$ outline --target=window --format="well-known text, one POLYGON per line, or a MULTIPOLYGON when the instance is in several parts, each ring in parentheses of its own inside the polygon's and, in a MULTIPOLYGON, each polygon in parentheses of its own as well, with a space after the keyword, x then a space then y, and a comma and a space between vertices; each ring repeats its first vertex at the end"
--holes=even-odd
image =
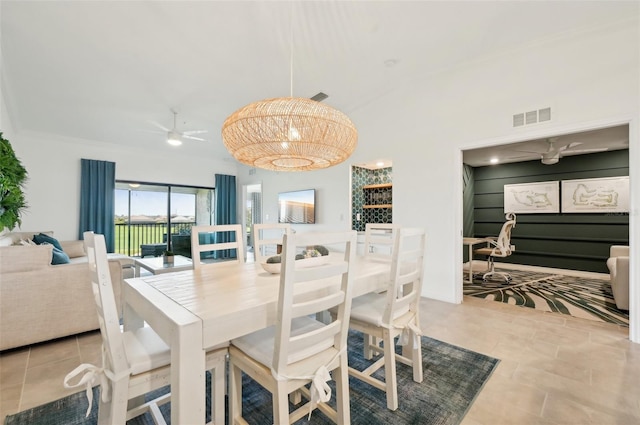
POLYGON ((176 255, 191 256, 190 247, 190 235, 192 225, 212 224, 214 195, 212 188, 206 188, 121 181, 117 181, 115 195, 115 237, 116 241, 115 252, 131 256, 159 255, 166 249, 168 242, 176 255), (166 235, 171 235, 170 240, 166 235))

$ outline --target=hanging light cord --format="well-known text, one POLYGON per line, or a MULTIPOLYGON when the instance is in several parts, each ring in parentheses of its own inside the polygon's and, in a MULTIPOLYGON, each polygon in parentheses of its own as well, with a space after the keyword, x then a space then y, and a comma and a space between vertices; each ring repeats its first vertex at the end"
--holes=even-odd
POLYGON ((291 1, 290 22, 290 77, 290 97, 293 97, 293 24, 294 0, 291 1))

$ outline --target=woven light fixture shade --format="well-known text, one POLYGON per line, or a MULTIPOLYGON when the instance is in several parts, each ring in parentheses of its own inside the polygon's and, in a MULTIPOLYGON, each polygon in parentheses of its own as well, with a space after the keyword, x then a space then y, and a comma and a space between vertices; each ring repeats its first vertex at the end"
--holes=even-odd
POLYGON ((222 129, 222 138, 226 147, 236 160, 249 166, 278 171, 303 171, 327 168, 345 161, 355 150, 357 143, 357 131, 351 120, 343 113, 325 104, 306 98, 283 97, 264 100, 252 103, 236 111, 225 120, 222 129))

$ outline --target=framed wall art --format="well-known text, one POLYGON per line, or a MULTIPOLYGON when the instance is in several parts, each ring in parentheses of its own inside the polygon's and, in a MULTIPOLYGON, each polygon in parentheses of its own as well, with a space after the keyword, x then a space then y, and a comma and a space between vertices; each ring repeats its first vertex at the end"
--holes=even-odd
POLYGON ((542 182, 504 185, 504 212, 525 213, 557 213, 560 211, 559 194, 559 181, 548 181, 542 182))
POLYGON ((587 179, 567 180, 562 180, 562 213, 591 213, 614 212, 629 212, 629 176, 616 177, 587 179))

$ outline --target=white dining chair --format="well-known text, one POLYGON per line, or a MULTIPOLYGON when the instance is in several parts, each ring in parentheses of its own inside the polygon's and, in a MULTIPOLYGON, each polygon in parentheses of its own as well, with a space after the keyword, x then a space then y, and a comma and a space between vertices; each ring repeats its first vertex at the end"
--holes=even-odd
POLYGON ((242 371, 272 393, 273 407, 273 423, 280 425, 294 422, 311 412, 316 407, 338 424, 350 424, 347 348, 348 320, 351 302, 352 280, 351 263, 355 256, 356 231, 336 233, 309 233, 284 235, 279 293, 277 304, 277 324, 232 341, 229 350, 230 374, 230 400, 229 423, 246 423, 242 417, 242 371), (296 267, 295 255, 297 251, 316 244, 335 247, 344 254, 336 255, 327 264, 311 267, 296 267), (301 391, 307 401, 289 413, 289 394, 301 391), (316 314, 332 307, 337 311, 335 318, 329 324, 316 319, 316 314), (333 377, 336 382, 336 410, 327 404, 332 394, 326 382, 332 379, 328 372, 333 372, 333 377), (315 281, 312 293, 307 288, 310 281, 315 281))
POLYGON ((205 267, 214 265, 224 261, 209 261, 203 262, 201 258, 201 253, 211 253, 235 249, 236 253, 235 259, 231 257, 231 260, 239 263, 244 263, 245 259, 244 247, 242 231, 242 226, 238 224, 232 224, 230 225, 211 225, 193 226, 191 229, 191 248, 193 265, 195 270, 205 267), (228 240, 218 242, 218 238, 228 240))
POLYGON ((353 299, 349 327, 363 333, 365 338, 364 344, 369 346, 365 353, 374 353, 383 354, 373 364, 362 371, 350 367, 349 374, 381 390, 386 392, 388 410, 396 410, 398 406, 396 361, 411 366, 413 370, 413 380, 421 383, 423 379, 419 316, 419 309, 423 275, 423 262, 426 237, 424 229, 412 228, 397 228, 393 250, 390 280, 386 292, 380 293, 369 293, 353 299), (411 349, 396 355, 394 342, 397 336, 401 345, 411 344, 411 349), (384 382, 374 377, 373 373, 384 366, 385 376, 384 382))
MULTIPOLYGON (((122 332, 110 275, 104 235, 85 232, 84 237, 93 292, 97 310, 102 340, 102 367, 83 363, 67 375, 64 381, 65 389, 86 386, 89 402, 88 415, 91 408, 91 387, 100 383, 100 397, 98 417, 98 424, 124 424, 127 420, 149 412, 155 424, 166 424, 165 420, 158 407, 170 401, 170 392, 146 403, 142 395, 170 384, 170 349, 151 327, 144 327, 131 331, 122 332), (72 380, 82 374, 78 384, 71 384, 72 380)), ((215 424, 224 424, 225 414, 225 393, 224 389, 227 351, 228 343, 213 348, 206 353, 206 368, 212 372, 212 417, 215 424)))
POLYGON ((387 223, 366 223, 365 228, 364 256, 388 257, 391 258, 393 248, 395 233, 399 227, 397 224, 387 223))
POLYGON ((267 258, 278 254, 277 250, 277 246, 282 244, 284 234, 289 234, 291 231, 291 225, 286 223, 269 223, 267 224, 262 223, 253 225, 254 248, 255 262, 260 263, 266 262, 267 258))

